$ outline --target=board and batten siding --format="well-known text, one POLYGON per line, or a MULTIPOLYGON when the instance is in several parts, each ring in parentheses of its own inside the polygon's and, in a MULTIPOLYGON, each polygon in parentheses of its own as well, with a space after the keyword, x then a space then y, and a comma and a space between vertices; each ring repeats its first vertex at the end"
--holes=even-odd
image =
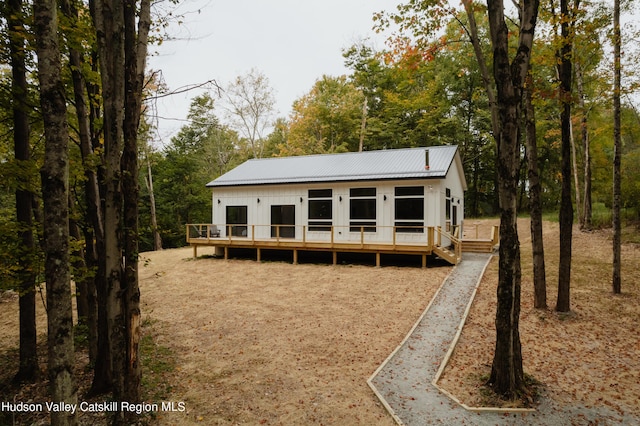
MULTIPOLYGON (((219 187, 213 188, 212 218, 214 224, 220 228, 222 238, 226 236, 226 210, 228 206, 247 206, 247 237, 251 237, 252 229, 255 229, 254 239, 271 239, 271 206, 295 205, 295 240, 303 240, 303 226, 308 241, 330 241, 330 231, 308 231, 309 219, 309 189, 332 189, 332 224, 334 228, 334 241, 341 242, 360 241, 360 232, 350 232, 350 190, 354 188, 376 188, 376 232, 366 232, 366 239, 370 242, 391 242, 393 238, 393 228, 395 221, 395 187, 424 186, 424 226, 442 226, 445 230, 445 188, 449 187, 454 198, 462 200, 459 208, 463 209, 463 190, 460 180, 458 167, 453 163, 446 179, 334 182, 299 184, 258 185, 219 187)), ((396 233, 396 241, 408 243, 426 241, 426 232, 421 233, 396 233)), ((462 209, 458 219, 462 219, 462 209)))

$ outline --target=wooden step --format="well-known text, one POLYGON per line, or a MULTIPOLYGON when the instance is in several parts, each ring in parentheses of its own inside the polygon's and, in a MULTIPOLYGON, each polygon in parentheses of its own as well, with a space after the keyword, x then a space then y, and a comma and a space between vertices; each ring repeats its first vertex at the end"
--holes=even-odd
POLYGON ((492 240, 470 239, 468 240, 466 239, 462 241, 462 251, 465 252, 488 253, 492 252, 494 246, 492 240))
POLYGON ((444 247, 440 247, 436 246, 433 249, 434 253, 444 260, 452 264, 452 265, 456 265, 460 260, 461 259, 457 259, 456 254, 450 250, 444 247))

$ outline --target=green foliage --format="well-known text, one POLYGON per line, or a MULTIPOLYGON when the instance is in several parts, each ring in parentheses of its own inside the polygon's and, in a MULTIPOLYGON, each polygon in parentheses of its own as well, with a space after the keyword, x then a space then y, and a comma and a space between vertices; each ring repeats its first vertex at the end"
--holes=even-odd
POLYGON ((362 104, 364 99, 361 92, 357 89, 343 77, 336 78, 324 76, 315 83, 309 93, 294 102, 287 141, 278 146, 280 156, 312 154, 335 152, 358 151, 360 123, 362 118, 362 104))
MULTIPOLYGON (((188 118, 192 121, 190 125, 184 126, 163 151, 148 154, 152 170, 158 222, 164 247, 176 247, 185 245, 185 224, 190 223, 207 223, 211 221, 211 190, 205 186, 209 182, 221 174, 229 170, 246 158, 241 151, 237 133, 220 124, 214 113, 213 100, 209 95, 202 95, 193 99, 188 118)), ((143 232, 140 251, 151 249, 151 230, 148 225, 149 203, 148 191, 143 183, 141 194, 141 228, 143 232)))

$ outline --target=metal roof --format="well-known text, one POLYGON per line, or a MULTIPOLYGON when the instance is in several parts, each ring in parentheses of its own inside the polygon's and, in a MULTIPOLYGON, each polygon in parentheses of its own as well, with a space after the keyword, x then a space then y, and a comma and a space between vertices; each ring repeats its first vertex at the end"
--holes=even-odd
POLYGON ((208 187, 220 187, 250 185, 350 181, 371 180, 444 178, 455 158, 457 146, 440 146, 331 154, 255 159, 249 160, 207 184, 208 187), (429 169, 425 167, 425 151, 429 151, 429 169))

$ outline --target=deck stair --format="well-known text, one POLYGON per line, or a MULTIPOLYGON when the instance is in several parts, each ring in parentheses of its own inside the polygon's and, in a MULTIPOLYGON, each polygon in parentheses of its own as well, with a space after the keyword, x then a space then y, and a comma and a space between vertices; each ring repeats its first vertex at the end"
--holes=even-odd
POLYGON ((479 222, 477 222, 472 225, 467 225, 467 231, 462 239, 462 252, 485 253, 492 253, 499 242, 499 228, 496 224, 491 227, 489 238, 479 238, 480 235, 478 230, 479 222), (469 234, 475 238, 469 238, 468 234, 469 234), (475 233, 474 230, 474 225, 475 227, 475 233))
POLYGON ((462 248, 463 252, 486 253, 492 253, 495 245, 493 240, 489 239, 464 239, 462 242, 462 248))
POLYGON ((434 246, 433 251, 437 256, 451 264, 456 265, 461 259, 458 258, 455 252, 446 247, 434 246))

